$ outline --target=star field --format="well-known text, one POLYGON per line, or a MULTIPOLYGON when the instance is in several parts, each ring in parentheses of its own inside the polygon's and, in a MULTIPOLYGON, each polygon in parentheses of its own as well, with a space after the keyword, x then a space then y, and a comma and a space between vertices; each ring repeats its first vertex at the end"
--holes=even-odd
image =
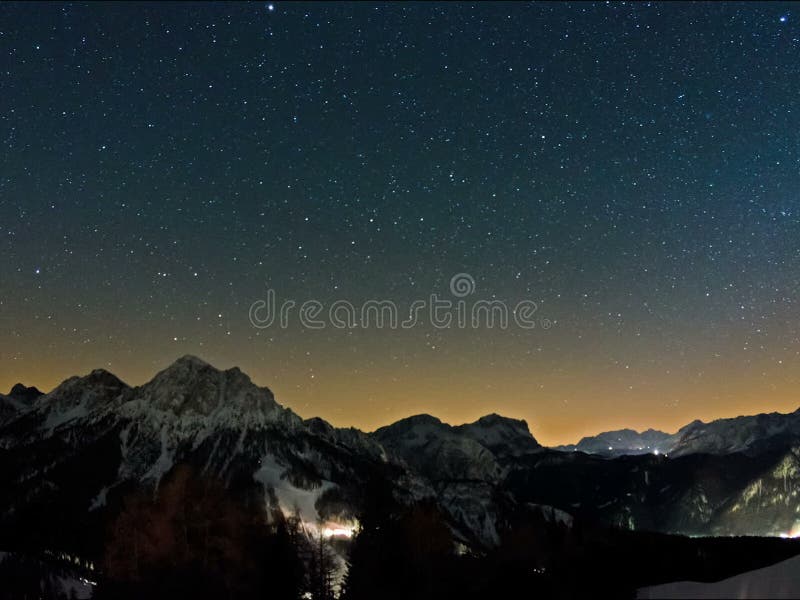
POLYGON ((0 392, 19 381, 49 389, 65 378, 102 365, 136 385, 182 354, 197 354, 221 367, 237 365, 298 413, 369 429, 420 411, 457 423, 491 412, 525 418, 543 443, 569 442, 598 430, 622 427, 674 429, 692 419, 796 408, 800 346, 797 299, 800 286, 800 61, 800 15, 793 4, 565 3, 410 4, 274 3, 245 4, 1 4, 0 20, 0 392), (270 287, 283 299, 390 299, 404 305, 433 293, 445 294, 452 275, 463 271, 475 277, 477 298, 534 301, 553 326, 547 330, 371 329, 254 329, 247 308, 270 287))

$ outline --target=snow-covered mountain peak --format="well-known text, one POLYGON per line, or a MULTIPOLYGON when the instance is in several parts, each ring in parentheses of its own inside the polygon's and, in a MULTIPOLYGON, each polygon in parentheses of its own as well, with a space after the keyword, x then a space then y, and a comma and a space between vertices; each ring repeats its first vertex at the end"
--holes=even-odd
POLYGON ((471 425, 480 425, 484 427, 493 427, 499 425, 509 425, 523 428, 528 432, 528 426, 526 421, 521 419, 516 419, 497 414, 498 413, 491 413, 481 417, 471 425))
POLYGON ((38 415, 41 431, 52 432, 55 428, 77 419, 103 415, 123 402, 127 393, 132 390, 129 386, 113 374, 103 369, 97 369, 84 376, 73 376, 64 381, 49 393, 37 397, 32 404, 31 414, 38 415))
POLYGON ((156 375, 153 379, 138 389, 137 398, 145 407, 178 415, 189 414, 200 416, 207 416, 219 411, 245 411, 265 414, 284 410, 275 401, 272 393, 268 388, 256 386, 245 373, 237 368, 233 368, 223 371, 196 357, 188 355, 179 359, 156 375))
POLYGON ((113 374, 103 369, 96 369, 84 376, 74 376, 67 379, 50 392, 37 398, 36 403, 37 407, 47 407, 62 406, 81 403, 88 399, 112 398, 129 389, 129 386, 113 374))
POLYGON ((453 427, 430 415, 423 414, 409 417, 377 430, 373 435, 386 450, 388 454, 401 460, 432 481, 455 480, 496 481, 502 474, 502 469, 492 452, 473 436, 466 433, 459 427, 453 427))
POLYGON ((425 444, 433 438, 449 434, 451 427, 432 415, 426 414, 419 414, 402 419, 375 431, 374 435, 381 440, 396 440, 407 447, 417 446, 425 444))
POLYGON ((479 418, 477 421, 460 426, 465 432, 483 432, 500 436, 510 434, 525 437, 533 438, 526 421, 521 419, 516 419, 493 413, 479 418))
POLYGON ((204 456, 205 469, 226 473, 232 464, 248 465, 265 449, 265 441, 273 430, 287 436, 304 430, 302 420, 290 410, 278 405, 268 388, 258 386, 237 368, 221 370, 194 356, 186 356, 177 360, 142 386, 134 389, 116 414, 122 425, 120 436, 123 459, 120 469, 121 477, 157 481, 176 464, 197 453, 204 456))
POLYGON ((157 373, 147 385, 157 381, 172 381, 179 383, 187 379, 199 376, 222 373, 221 371, 205 361, 193 355, 186 355, 179 358, 162 370, 157 373))
POLYGON ((184 365, 188 366, 205 367, 211 367, 213 368, 211 364, 195 355, 187 354, 182 356, 175 360, 168 368, 176 367, 184 365))
POLYGON ((506 417, 493 413, 484 416, 473 423, 465 424, 455 428, 459 432, 476 441, 497 454, 512 454, 516 455, 539 449, 540 445, 531 434, 527 422, 523 420, 506 417))
POLYGON ((438 418, 429 414, 424 413, 422 414, 413 415, 399 420, 391 424, 389 427, 406 428, 413 428, 419 426, 440 426, 444 423, 438 418))
MULTIPOLYGON (((88 510, 101 510, 107 499, 133 485, 155 490, 176 465, 188 464, 233 486, 252 486, 271 507, 300 508, 304 521, 352 519, 363 484, 379 473, 390 479, 400 500, 434 498, 463 539, 489 545, 497 542, 498 524, 521 505, 551 505, 565 511, 579 506, 609 523, 703 533, 780 532, 793 528, 797 510, 793 494, 800 480, 800 411, 787 415, 774 414, 689 424, 677 434, 624 429, 581 440, 578 450, 601 453, 668 455, 605 461, 580 453, 543 452, 524 421, 492 414, 456 427, 428 414, 414 415, 371 433, 334 426, 320 418, 303 419, 276 403, 270 390, 257 385, 238 369, 220 370, 195 356, 184 356, 139 387, 131 388, 104 369, 67 380, 29 406, 10 396, 0 396, 0 452, 16 461, 8 485, 25 486, 36 478, 36 493, 56 503, 66 496, 70 507, 84 502, 88 510), (718 455, 683 461, 674 457, 688 453, 718 455), (90 474, 73 485, 76 472, 90 474), (559 487, 575 478, 579 485, 559 487)), ((31 488, 17 487, 22 498, 31 488)))
POLYGON ((706 423, 695 421, 680 429, 676 435, 671 454, 679 455, 703 453, 718 454, 726 454, 738 452, 757 452, 772 445, 784 445, 788 442, 795 443, 800 441, 800 412, 787 413, 785 414, 774 412, 755 415, 721 419, 706 423))

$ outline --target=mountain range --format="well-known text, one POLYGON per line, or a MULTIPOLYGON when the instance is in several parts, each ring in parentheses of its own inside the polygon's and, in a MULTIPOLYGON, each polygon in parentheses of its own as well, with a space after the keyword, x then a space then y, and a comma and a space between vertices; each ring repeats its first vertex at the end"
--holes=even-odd
POLYGON ((675 457, 701 453, 722 455, 741 452, 751 454, 757 454, 767 449, 793 443, 800 439, 800 409, 792 413, 784 414, 776 412, 714 420, 708 424, 696 419, 673 434, 651 429, 640 433, 630 429, 612 431, 581 439, 577 444, 560 446, 553 448, 564 451, 577 451, 604 456, 616 456, 646 454, 667 454, 675 457))
POLYGON ((68 379, 47 394, 19 384, 0 400, 0 531, 6 539, 24 540, 32 524, 47 528, 55 540, 85 546, 89 555, 98 542, 90 535, 108 512, 116 510, 133 489, 157 494, 161 480, 176 466, 186 464, 219 478, 232 492, 257 495, 268 506, 297 514, 308 528, 350 535, 361 509, 364 485, 377 476, 388 482, 399 502, 432 501, 442 510, 457 540, 474 550, 497 544, 499 532, 509 520, 534 515, 568 524, 578 518, 632 529, 698 535, 792 535, 800 529, 800 412, 692 422, 674 434, 622 430, 584 439, 575 445, 547 449, 534 440, 525 421, 490 414, 470 424, 451 426, 428 414, 409 417, 370 433, 351 428, 336 428, 320 418, 304 419, 277 403, 270 389, 256 385, 238 369, 219 370, 196 357, 184 356, 143 385, 133 388, 103 369, 68 379))

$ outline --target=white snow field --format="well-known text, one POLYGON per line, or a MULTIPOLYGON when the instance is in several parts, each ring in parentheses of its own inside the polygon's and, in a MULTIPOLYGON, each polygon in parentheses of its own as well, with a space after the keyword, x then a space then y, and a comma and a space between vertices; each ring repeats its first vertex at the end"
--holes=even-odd
POLYGON ((682 599, 686 598, 701 599, 765 599, 769 598, 782 599, 800 598, 800 554, 782 562, 763 568, 743 573, 718 582, 706 583, 683 581, 642 588, 637 591, 637 597, 641 599, 682 599))

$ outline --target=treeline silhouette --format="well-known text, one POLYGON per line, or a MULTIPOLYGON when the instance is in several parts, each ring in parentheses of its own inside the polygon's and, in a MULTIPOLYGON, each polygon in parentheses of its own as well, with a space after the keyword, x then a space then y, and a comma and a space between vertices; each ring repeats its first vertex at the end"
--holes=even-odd
MULTIPOLYGON (((377 476, 363 487, 359 513, 360 528, 352 541, 331 540, 308 533, 297 514, 286 516, 279 510, 266 511, 262 494, 234 493, 221 482, 185 465, 174 468, 161 480, 157 493, 133 489, 126 493, 106 524, 101 553, 92 559, 96 584, 94 597, 101 600, 166 599, 376 600, 485 599, 538 596, 564 598, 607 596, 632 598, 637 587, 682 579, 715 580, 782 560, 800 552, 798 544, 791 540, 752 538, 714 538, 700 539, 611 529, 577 521, 568 526, 528 507, 510 509, 499 526, 500 543, 491 548, 459 543, 448 520, 433 502, 425 501, 410 505, 397 503, 390 481, 377 476)), ((15 554, 0 563, 0 598, 70 598, 58 585, 58 577, 68 575, 68 569, 42 556, 34 557, 29 553, 15 554)))

